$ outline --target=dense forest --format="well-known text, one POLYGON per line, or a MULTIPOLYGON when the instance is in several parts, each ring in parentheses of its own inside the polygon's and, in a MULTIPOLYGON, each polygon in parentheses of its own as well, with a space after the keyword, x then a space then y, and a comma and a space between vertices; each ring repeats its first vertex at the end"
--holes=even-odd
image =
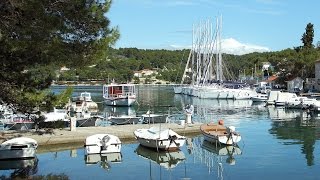
MULTIPOLYGON (((133 72, 145 69, 157 69, 159 73, 156 78, 175 83, 180 82, 190 50, 189 49, 179 50, 149 50, 133 48, 122 48, 118 49, 110 49, 108 58, 106 59, 97 61, 96 64, 89 66, 84 66, 80 68, 74 68, 61 74, 57 80, 69 80, 73 81, 78 80, 89 80, 96 79, 106 81, 112 79, 118 82, 127 82, 133 80, 133 72)), ((314 62, 320 58, 320 48, 303 48, 298 50, 293 48, 289 48, 284 50, 276 52, 253 53, 242 55, 223 54, 222 57, 225 64, 232 79, 237 79, 240 72, 243 77, 244 75, 251 76, 254 70, 256 75, 262 76, 262 69, 263 62, 269 62, 274 68, 269 70, 270 74, 275 73, 284 78, 284 80, 293 76, 297 77, 308 78, 314 77, 314 62)))
MULTIPOLYGON (((139 71, 145 69, 158 69, 157 79, 159 79, 174 83, 178 83, 182 76, 190 49, 176 50, 159 50, 128 48, 123 48, 115 49, 110 47, 106 52, 106 58, 97 60, 92 66, 84 66, 76 68, 71 68, 71 70, 63 73, 55 80, 60 81, 65 81, 92 80, 92 79, 105 81, 112 80, 119 82, 127 82, 132 81, 133 77, 134 71, 139 71)), ((253 53, 241 55, 222 54, 224 65, 227 69, 229 80, 237 80, 240 76, 240 72, 243 77, 252 75, 254 70, 255 76, 263 77, 262 66, 264 62, 270 63, 272 68, 267 71, 270 75, 275 74, 279 76, 280 83, 294 77, 309 78, 313 78, 315 73, 314 62, 320 58, 320 45, 319 40, 316 46, 313 44, 314 36, 314 29, 312 23, 308 23, 301 37, 302 46, 290 48, 275 52, 253 53)))

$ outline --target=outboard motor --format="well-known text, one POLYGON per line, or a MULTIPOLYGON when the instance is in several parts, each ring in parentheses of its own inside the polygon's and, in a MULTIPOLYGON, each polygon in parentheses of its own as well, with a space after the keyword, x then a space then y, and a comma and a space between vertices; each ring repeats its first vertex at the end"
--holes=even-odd
POLYGON ((234 126, 230 126, 226 128, 228 129, 227 130, 228 134, 235 132, 235 127, 234 126))

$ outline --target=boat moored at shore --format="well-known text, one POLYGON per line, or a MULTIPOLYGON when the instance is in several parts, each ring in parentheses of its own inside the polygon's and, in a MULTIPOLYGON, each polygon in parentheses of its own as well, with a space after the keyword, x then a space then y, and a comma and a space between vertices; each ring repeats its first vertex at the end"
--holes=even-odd
POLYGON ((85 154, 95 154, 114 153, 120 153, 121 151, 121 144, 122 144, 119 138, 116 136, 109 134, 97 134, 89 136, 85 139, 85 145, 84 143, 85 149, 85 154))
POLYGON ((185 144, 186 139, 185 137, 178 134, 172 130, 168 128, 163 129, 156 127, 152 127, 148 129, 138 129, 134 131, 134 135, 139 143, 143 146, 150 148, 156 149, 157 151, 164 150, 166 151, 177 150, 185 144))
POLYGON ((212 123, 203 124, 200 126, 200 130, 203 135, 205 140, 214 143, 216 143, 228 145, 234 145, 238 143, 241 139, 241 135, 237 132, 236 133, 235 128, 234 126, 230 126, 228 127, 223 125, 223 121, 221 119, 218 124, 212 123))
POLYGON ((117 84, 111 83, 113 84, 105 85, 103 87, 103 96, 106 105, 115 106, 131 106, 136 100, 135 85, 133 84, 117 84))
POLYGON ((1 144, 0 147, 0 160, 7 159, 18 159, 33 158, 36 156, 36 152, 38 145, 37 141, 31 138, 23 137, 17 137, 19 138, 14 138, 6 141, 1 144))

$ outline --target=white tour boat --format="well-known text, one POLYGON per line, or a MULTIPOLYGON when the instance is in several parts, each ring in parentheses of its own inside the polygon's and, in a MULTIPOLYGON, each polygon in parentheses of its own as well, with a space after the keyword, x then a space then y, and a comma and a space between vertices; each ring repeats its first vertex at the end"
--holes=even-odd
POLYGON ((106 105, 115 106, 131 106, 136 100, 135 85, 133 84, 117 84, 111 83, 113 84, 105 85, 103 87, 103 96, 106 105))

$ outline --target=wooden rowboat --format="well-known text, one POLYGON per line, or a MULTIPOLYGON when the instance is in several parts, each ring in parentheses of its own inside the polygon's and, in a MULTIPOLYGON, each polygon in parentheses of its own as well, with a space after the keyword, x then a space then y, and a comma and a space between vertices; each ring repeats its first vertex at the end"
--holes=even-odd
POLYGON ((241 135, 237 132, 235 132, 235 128, 234 126, 230 126, 228 127, 223 125, 223 122, 219 121, 221 123, 214 124, 216 123, 212 123, 202 124, 200 127, 200 129, 203 135, 204 135, 204 139, 210 142, 214 143, 218 143, 228 145, 234 145, 238 143, 241 139, 241 135))

